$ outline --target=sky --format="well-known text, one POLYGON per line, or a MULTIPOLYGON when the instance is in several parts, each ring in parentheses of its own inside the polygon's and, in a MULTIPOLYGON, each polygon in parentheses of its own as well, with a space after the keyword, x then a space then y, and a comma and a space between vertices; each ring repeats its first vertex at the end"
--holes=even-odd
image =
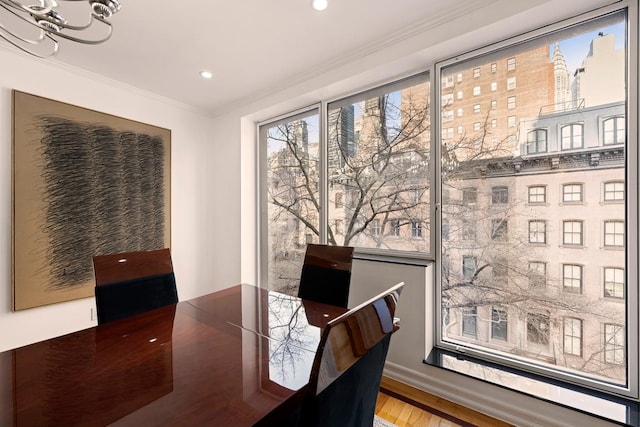
MULTIPOLYGON (((569 72, 572 76, 574 71, 581 66, 582 62, 589 53, 590 44, 593 39, 598 37, 599 31, 605 34, 614 34, 615 40, 615 45, 616 49, 623 49, 625 46, 625 26, 622 22, 618 24, 609 26, 596 30, 588 32, 572 38, 559 41, 559 45, 562 53, 565 58, 569 72)), ((550 50, 550 58, 553 54, 554 44, 552 44, 550 50)))

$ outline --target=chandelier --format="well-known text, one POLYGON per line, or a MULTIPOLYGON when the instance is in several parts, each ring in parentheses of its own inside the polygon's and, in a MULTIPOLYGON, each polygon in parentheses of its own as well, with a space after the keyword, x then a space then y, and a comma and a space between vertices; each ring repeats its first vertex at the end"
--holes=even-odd
POLYGON ((98 44, 104 42, 110 38, 112 33, 112 25, 107 19, 122 8, 119 0, 31 0, 29 5, 17 0, 0 0, 0 37, 12 45, 25 52, 40 58, 50 57, 56 55, 59 49, 58 43, 61 38, 84 44, 98 44))

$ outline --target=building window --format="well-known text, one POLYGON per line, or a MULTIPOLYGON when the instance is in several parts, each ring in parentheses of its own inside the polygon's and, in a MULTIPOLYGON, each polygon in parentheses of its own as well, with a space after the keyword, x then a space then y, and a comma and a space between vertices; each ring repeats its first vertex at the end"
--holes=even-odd
POLYGON ((454 135, 454 128, 450 127, 451 128, 447 128, 443 129, 443 139, 452 139, 454 135))
POLYGON ((490 86, 490 90, 493 92, 497 90, 497 82, 493 81, 495 82, 491 82, 490 86))
POLYGON ((613 117, 603 121, 603 133, 604 145, 618 144, 625 143, 626 141, 625 124, 626 126, 625 117, 613 117))
POLYGON ((491 122, 491 128, 494 129, 497 127, 497 119, 492 119, 491 122))
POLYGON ((542 244, 546 244, 546 221, 538 220, 529 221, 529 243, 542 244))
POLYGON ((336 219, 334 223, 334 229, 336 234, 342 235, 344 234, 343 227, 343 221, 339 219, 336 219))
POLYGON ((614 298, 624 298, 624 269, 619 268, 606 267, 604 270, 604 296, 614 298))
POLYGON ((612 324, 604 324, 604 342, 605 362, 610 364, 621 365, 625 365, 625 339, 624 328, 622 325, 612 324))
POLYGON ((610 247, 623 247, 625 238, 624 221, 604 221, 604 245, 610 247))
POLYGON ((480 108, 480 104, 474 104, 473 107, 473 112, 475 113, 479 113, 481 112, 480 108))
POLYGON ((504 341, 508 341, 508 322, 507 311, 502 308, 492 307, 491 332, 491 338, 504 341))
POLYGON ((457 126, 457 131, 458 135, 462 135, 464 132, 464 127, 462 125, 458 125, 460 126, 457 126))
POLYGON ((469 337, 475 338, 477 335, 477 307, 472 307, 470 308, 464 308, 462 311, 462 334, 469 337))
POLYGON ((457 111, 457 115, 458 117, 462 117, 463 115, 463 108, 458 108, 457 111))
POLYGON ((457 81, 458 83, 462 82, 463 78, 463 77, 462 73, 458 73, 457 76, 457 81))
POLYGON ((414 238, 418 238, 422 237, 422 226, 420 222, 418 221, 411 221, 411 227, 412 237, 414 238))
POLYGON ((509 201, 509 196, 508 187, 504 186, 495 186, 497 187, 492 187, 491 192, 491 203, 495 205, 496 204, 507 204, 509 201))
POLYGON ((378 219, 373 219, 371 222, 371 234, 374 236, 380 236, 381 230, 380 220, 378 219))
POLYGON ((480 69, 481 68, 477 67, 473 69, 473 78, 479 78, 480 76, 480 69))
POLYGON ((583 267, 579 265, 571 264, 563 264, 563 290, 567 292, 576 293, 581 293, 582 289, 583 273, 583 267))
POLYGON ((390 224, 389 235, 392 236, 400 236, 400 220, 394 219, 396 220, 391 220, 390 224))
POLYGON ((468 188, 464 188, 462 191, 462 201, 464 205, 475 205, 477 201, 477 189, 472 187, 468 188))
POLYGON ((516 89, 516 77, 511 77, 507 79, 507 90, 512 90, 516 89))
POLYGON ((582 320, 580 319, 569 317, 565 317, 563 323, 563 343, 564 353, 577 356, 582 356, 582 320))
POLYGON ((497 64, 495 63, 491 63, 491 73, 496 73, 497 71, 497 64))
POLYGON ((460 90, 458 91, 457 92, 457 99, 459 100, 463 99, 463 92, 464 91, 460 90))
POLYGON ((624 182, 620 181, 616 181, 614 182, 608 182, 604 184, 604 201, 608 202, 613 201, 623 201, 625 198, 625 189, 624 182))
POLYGON ((469 256, 465 255, 463 258, 463 263, 462 267, 463 273, 463 277, 467 279, 471 279, 475 275, 477 267, 477 260, 475 256, 469 256))
POLYGON ((479 122, 474 122, 473 126, 473 130, 476 132, 479 132, 481 129, 481 123, 479 122))
POLYGON ((583 147, 583 124, 572 124, 561 127, 561 142, 562 150, 577 149, 583 147))
POLYGON ((508 126, 509 127, 515 127, 516 125, 516 117, 514 116, 508 116, 507 120, 508 126))
POLYGON ((528 188, 528 203, 533 204, 542 204, 546 203, 546 186, 532 186, 528 188))
POLYGON ((582 202, 583 200, 583 184, 566 184, 562 186, 563 192, 563 203, 582 202))
POLYGON ((441 237, 443 241, 449 240, 450 228, 449 220, 445 218, 442 222, 441 231, 441 237))
POLYGON ((516 58, 514 57, 507 59, 507 71, 514 71, 516 67, 516 58))
POLYGON ((454 102, 454 98, 453 94, 445 94, 447 95, 443 95, 441 99, 441 108, 445 108, 449 106, 454 102))
POLYGON ((563 245, 572 245, 581 246, 583 243, 583 225, 582 221, 569 220, 571 221, 563 221, 563 245))
POLYGON ((547 151, 547 131, 543 129, 535 129, 527 133, 527 143, 526 150, 527 154, 543 153, 547 151))
POLYGON ((527 313, 527 341, 531 343, 544 345, 548 345, 549 341, 549 315, 536 313, 527 313))
POLYGON ((452 75, 447 75, 449 76, 443 76, 442 79, 442 87, 445 88, 452 87, 454 84, 454 79, 452 75))
POLYGON ((542 289, 546 287, 546 280, 547 275, 546 270, 546 263, 538 261, 530 261, 528 269, 528 287, 531 289, 542 289))
POLYGON ((480 86, 474 86, 473 89, 473 95, 476 96, 480 95, 481 94, 481 90, 480 86))
POLYGON ((507 219, 492 219, 492 227, 491 240, 498 240, 503 241, 507 239, 508 229, 508 224, 507 219))
POLYGON ((507 98, 507 108, 510 109, 515 109, 516 107, 516 97, 514 96, 512 96, 507 98))
POLYGON ((337 209, 342 207, 343 205, 343 193, 341 192, 336 192, 335 195, 335 200, 334 207, 337 209))

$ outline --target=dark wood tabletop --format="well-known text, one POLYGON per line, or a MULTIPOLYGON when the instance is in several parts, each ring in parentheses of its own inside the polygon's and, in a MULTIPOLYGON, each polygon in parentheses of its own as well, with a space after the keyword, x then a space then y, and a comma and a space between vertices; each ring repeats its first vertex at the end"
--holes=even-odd
POLYGON ((250 426, 283 413, 299 404, 303 389, 307 384, 322 329, 328 321, 343 313, 345 309, 311 302, 246 285, 239 285, 212 294, 16 349, 0 353, 0 425, 29 426, 175 425, 188 426, 218 425, 223 426, 250 426))

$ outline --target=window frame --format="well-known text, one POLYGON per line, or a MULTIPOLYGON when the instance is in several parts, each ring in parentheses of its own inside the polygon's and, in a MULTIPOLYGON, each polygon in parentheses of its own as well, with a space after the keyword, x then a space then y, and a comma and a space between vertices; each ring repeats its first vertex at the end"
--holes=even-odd
POLYGON ((545 185, 530 185, 528 188, 528 198, 527 200, 529 204, 536 205, 541 205, 546 204, 547 200, 547 190, 546 192, 547 186, 545 185), (534 189, 542 189, 542 200, 532 200, 532 196, 538 197, 541 195, 539 194, 532 194, 531 190, 533 190, 534 189))
POLYGON ((560 129, 561 151, 566 151, 580 149, 584 148, 584 123, 573 122, 572 123, 568 123, 561 126, 560 129), (578 134, 574 131, 580 128, 580 133, 578 134), (565 129, 569 130, 567 131, 568 135, 565 135, 565 129), (568 141, 567 145, 564 141, 568 141))
POLYGON ((547 245, 547 220, 535 220, 528 220, 528 243, 532 244, 541 245, 547 245), (542 230, 536 229, 532 229, 532 226, 539 226, 542 225, 542 230), (538 238, 542 234, 542 241, 538 238), (532 241, 532 236, 534 238, 532 241))

